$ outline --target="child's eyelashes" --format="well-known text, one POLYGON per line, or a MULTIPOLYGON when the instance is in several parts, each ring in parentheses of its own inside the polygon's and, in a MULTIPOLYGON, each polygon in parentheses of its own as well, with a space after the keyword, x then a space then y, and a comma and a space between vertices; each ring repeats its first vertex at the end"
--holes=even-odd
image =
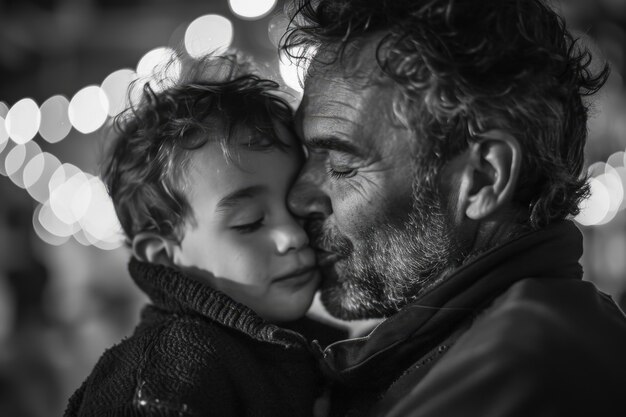
POLYGON ((264 216, 253 222, 234 226, 231 226, 231 229, 235 230, 240 233, 244 234, 253 232, 259 229, 263 224, 264 216))

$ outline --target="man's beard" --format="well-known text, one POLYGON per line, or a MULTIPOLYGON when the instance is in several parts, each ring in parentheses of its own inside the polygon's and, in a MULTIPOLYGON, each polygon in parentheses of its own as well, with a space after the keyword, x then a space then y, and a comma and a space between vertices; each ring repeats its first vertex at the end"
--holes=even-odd
POLYGON ((309 230, 314 245, 342 255, 342 259, 332 265, 322 266, 324 278, 321 289, 321 301, 332 316, 347 320, 389 317, 415 299, 425 290, 436 284, 444 273, 462 262, 463 255, 460 241, 456 238, 453 227, 434 185, 425 182, 416 187, 420 192, 414 192, 412 206, 401 221, 391 219, 381 222, 374 222, 357 236, 354 243, 335 229, 324 225, 322 221, 312 224, 309 230))

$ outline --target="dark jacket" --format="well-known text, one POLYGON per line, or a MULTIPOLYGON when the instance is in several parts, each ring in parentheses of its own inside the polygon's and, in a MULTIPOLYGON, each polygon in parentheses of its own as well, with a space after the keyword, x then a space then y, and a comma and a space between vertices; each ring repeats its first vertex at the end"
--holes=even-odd
POLYGON ((444 281, 377 327, 368 337, 333 344, 324 351, 327 374, 336 382, 333 392, 333 415, 403 417, 604 416, 626 416, 626 318, 609 296, 602 293, 591 283, 582 280, 582 269, 578 261, 582 253, 582 235, 571 222, 563 222, 543 230, 530 233, 482 255, 456 271, 444 281))
POLYGON ((304 337, 297 333, 265 322, 249 308, 237 303, 225 295, 170 268, 131 260, 129 267, 130 272, 137 285, 151 298, 152 304, 143 309, 140 323, 132 336, 105 352, 88 378, 70 399, 65 416, 247 416, 288 417, 312 415, 314 401, 320 393, 321 382, 314 358, 304 337))

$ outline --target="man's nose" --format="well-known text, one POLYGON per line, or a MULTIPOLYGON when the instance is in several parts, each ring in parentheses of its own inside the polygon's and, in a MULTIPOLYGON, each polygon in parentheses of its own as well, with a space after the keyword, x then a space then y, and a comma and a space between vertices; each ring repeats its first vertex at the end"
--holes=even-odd
POLYGON ((307 171, 305 165, 305 168, 291 189, 288 196, 288 204, 289 208, 293 214, 300 218, 309 219, 326 219, 332 212, 332 205, 329 197, 324 190, 323 185, 323 179, 318 175, 311 171, 307 171))

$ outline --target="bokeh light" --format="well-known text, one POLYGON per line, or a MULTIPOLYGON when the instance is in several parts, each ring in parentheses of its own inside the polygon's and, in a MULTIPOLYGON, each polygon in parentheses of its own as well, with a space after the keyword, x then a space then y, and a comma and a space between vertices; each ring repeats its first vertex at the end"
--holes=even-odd
POLYGON ((622 194, 623 196, 622 201, 618 208, 618 211, 624 210, 626 207, 626 167, 621 166, 614 169, 614 173, 618 176, 619 176, 622 188, 622 194))
MULTIPOLYGON (((47 224, 54 229, 53 222, 57 221, 48 206, 46 210, 48 210, 42 214, 41 212, 43 207, 40 203, 34 210, 32 222, 35 232, 40 239, 46 243, 54 246, 58 246, 63 244, 69 240, 70 235, 60 236, 51 232, 42 224, 42 220, 47 224)), ((62 227, 66 227, 66 225, 62 225, 62 227)))
POLYGON ((92 133, 101 127, 104 123, 108 115, 108 108, 109 108, 107 96, 99 86, 93 85, 84 88, 77 92, 72 98, 70 102, 68 111, 69 119, 75 129, 84 134, 92 133))
POLYGON ((230 46, 233 38, 233 27, 231 21, 220 15, 214 14, 210 14, 199 17, 190 23, 185 32, 184 41, 185 48, 190 56, 195 58, 199 58, 209 53, 221 53, 230 46))
MULTIPOLYGON (((140 92, 144 84, 149 82, 153 90, 157 91, 161 91, 171 85, 179 79, 182 66, 181 62, 176 53, 172 48, 166 47, 159 47, 147 52, 139 61, 136 69, 136 73, 138 78, 135 88, 140 92)), ((138 93, 133 93, 134 97, 138 93)))
POLYGON ((589 177, 596 177, 606 172, 607 166, 606 162, 600 161, 599 161, 590 165, 587 169, 587 173, 589 177))
POLYGON ((38 206, 33 219, 33 226, 37 234, 43 241, 53 245, 59 245, 65 243, 71 235, 80 243, 87 246, 92 245, 103 250, 110 250, 118 248, 123 245, 123 234, 111 200, 102 181, 98 178, 82 171, 78 167, 67 163, 59 166, 52 174, 48 175, 58 161, 52 155, 44 153, 33 159, 33 171, 41 171, 40 177, 33 183, 39 183, 49 177, 50 198, 38 206))
POLYGON ((7 155, 11 152, 11 150, 17 146, 19 146, 14 142, 9 140, 3 143, 0 143, 0 175, 6 176, 7 174, 5 166, 6 159, 7 155))
POLYGON ((602 184, 596 188, 606 190, 606 200, 602 191, 597 191, 602 195, 594 200, 592 195, 589 202, 592 206, 591 210, 593 213, 591 223, 585 225, 603 225, 614 219, 618 211, 624 206, 625 187, 623 167, 621 165, 621 154, 617 151, 607 159, 607 162, 599 161, 592 164, 588 167, 587 174, 596 184, 602 184), (602 211, 605 214, 600 218, 602 211))
POLYGON ((602 182, 595 178, 591 178, 589 181, 590 191, 590 196, 580 204, 580 213, 573 219, 580 224, 586 226, 590 226, 595 225, 603 221, 609 212, 610 202, 610 198, 608 190, 602 182))
POLYGON ((40 109, 41 113, 41 123, 39 129, 39 135, 50 143, 57 143, 66 137, 69 133, 72 126, 68 116, 69 103, 68 99, 61 95, 56 95, 51 97, 42 104, 40 109))
POLYGON ((91 202, 92 196, 92 189, 90 181, 94 176, 87 173, 81 173, 81 174, 73 176, 66 184, 74 183, 71 186, 71 195, 70 208, 75 221, 80 221, 87 212, 91 202))
POLYGON ((17 144, 24 144, 31 140, 37 134, 41 120, 41 115, 40 110, 35 101, 29 98, 24 98, 13 105, 8 112, 5 121, 5 128, 10 138, 17 144))
POLYGON ((623 200, 623 190, 620 177, 613 170, 594 178, 598 181, 602 183, 607 191, 609 196, 607 213, 604 218, 597 222, 596 225, 601 225, 610 222, 615 216, 623 200))
POLYGON ((122 230, 115 212, 113 204, 106 190, 105 186, 100 179, 96 177, 92 177, 88 183, 89 192, 91 197, 90 202, 84 214, 79 221, 86 237, 96 246, 104 250, 113 249, 119 247, 123 244, 123 239, 122 230))
POLYGON ((106 251, 113 250, 117 249, 123 246, 123 241, 116 241, 114 242, 106 240, 101 240, 94 243, 93 242, 93 246, 97 247, 98 249, 106 251))
POLYGON ((241 18, 250 20, 259 19, 265 16, 273 10, 278 0, 229 0, 229 7, 234 14, 241 18))
POLYGON ((617 151, 609 156, 606 163, 613 168, 624 167, 626 162, 626 156, 624 151, 617 151))
POLYGON ((74 239, 82 245, 85 246, 93 246, 94 244, 94 239, 86 234, 86 232, 81 228, 76 231, 73 235, 74 239))
POLYGON ((23 172, 27 163, 37 155, 41 153, 40 147, 34 142, 30 141, 25 144, 16 146, 7 156, 5 162, 5 167, 7 175, 15 185, 21 188, 24 188, 23 172))
POLYGON ((271 18, 268 24, 268 37, 271 43, 274 47, 278 48, 280 44, 280 41, 288 26, 289 20, 284 14, 280 14, 271 18))
POLYGON ((47 152, 43 152, 30 160, 25 167, 23 175, 24 177, 25 188, 32 198, 42 204, 49 199, 50 194, 49 183, 52 176, 61 166, 61 162, 53 155, 47 152), (38 179, 34 180, 35 176, 38 179))
POLYGON ((0 117, 0 152, 3 152, 2 151, 7 144, 9 139, 9 136, 5 126, 5 119, 2 117, 0 117))
MULTIPOLYGON (((104 79, 101 85, 102 90, 104 91, 108 99, 109 105, 108 113, 112 118, 124 110, 129 106, 129 88, 133 82, 133 81, 137 79, 137 73, 130 69, 121 69, 112 73, 104 79)), ((135 102, 135 98, 130 101, 135 102)), ((133 93, 138 90, 134 89, 133 93)))
POLYGON ((12 148, 7 154, 4 163, 4 174, 8 176, 13 175, 21 167, 25 160, 26 154, 26 145, 21 144, 12 148))
POLYGON ((65 181, 74 175, 82 172, 79 168, 74 165, 68 163, 64 163, 56 169, 50 177, 48 182, 49 194, 51 195, 57 187, 61 186, 65 181))
POLYGON ((80 171, 65 180, 64 182, 52 190, 49 198, 50 206, 57 218, 67 224, 72 224, 78 221, 84 214, 89 203, 90 194, 86 193, 78 193, 81 188, 89 179, 84 172, 80 171), (83 198, 87 198, 86 202, 83 198))
POLYGON ((303 92, 303 88, 301 82, 302 77, 300 75, 301 71, 299 71, 298 66, 290 60, 291 59, 281 51, 279 61, 279 68, 280 74, 285 84, 297 92, 301 94, 303 92))
POLYGON ((39 153, 32 158, 25 164, 23 172, 23 182, 24 188, 29 189, 40 179, 43 173, 45 164, 45 158, 43 153, 39 153))
POLYGON ((9 106, 4 102, 0 101, 0 117, 4 119, 8 113, 9 109, 9 106))
POLYGON ((58 237, 65 238, 72 236, 79 228, 78 223, 69 224, 59 219, 52 209, 50 202, 47 202, 41 206, 38 215, 39 222, 46 231, 51 234, 58 237))
POLYGON ((605 173, 598 177, 602 177, 605 182, 610 193, 611 199, 611 205, 610 210, 617 210, 623 200, 624 196, 622 185, 621 178, 616 169, 607 163, 605 170, 605 173))
MULTIPOLYGON (((302 82, 303 82, 309 63, 309 59, 294 59, 281 50, 279 57, 279 70, 282 78, 285 84, 300 94, 303 92, 302 82)), ((293 56, 302 56, 304 51, 303 47, 295 47, 290 51, 293 56)), ((306 50, 307 58, 313 57, 316 52, 317 51, 313 48, 306 50)))

